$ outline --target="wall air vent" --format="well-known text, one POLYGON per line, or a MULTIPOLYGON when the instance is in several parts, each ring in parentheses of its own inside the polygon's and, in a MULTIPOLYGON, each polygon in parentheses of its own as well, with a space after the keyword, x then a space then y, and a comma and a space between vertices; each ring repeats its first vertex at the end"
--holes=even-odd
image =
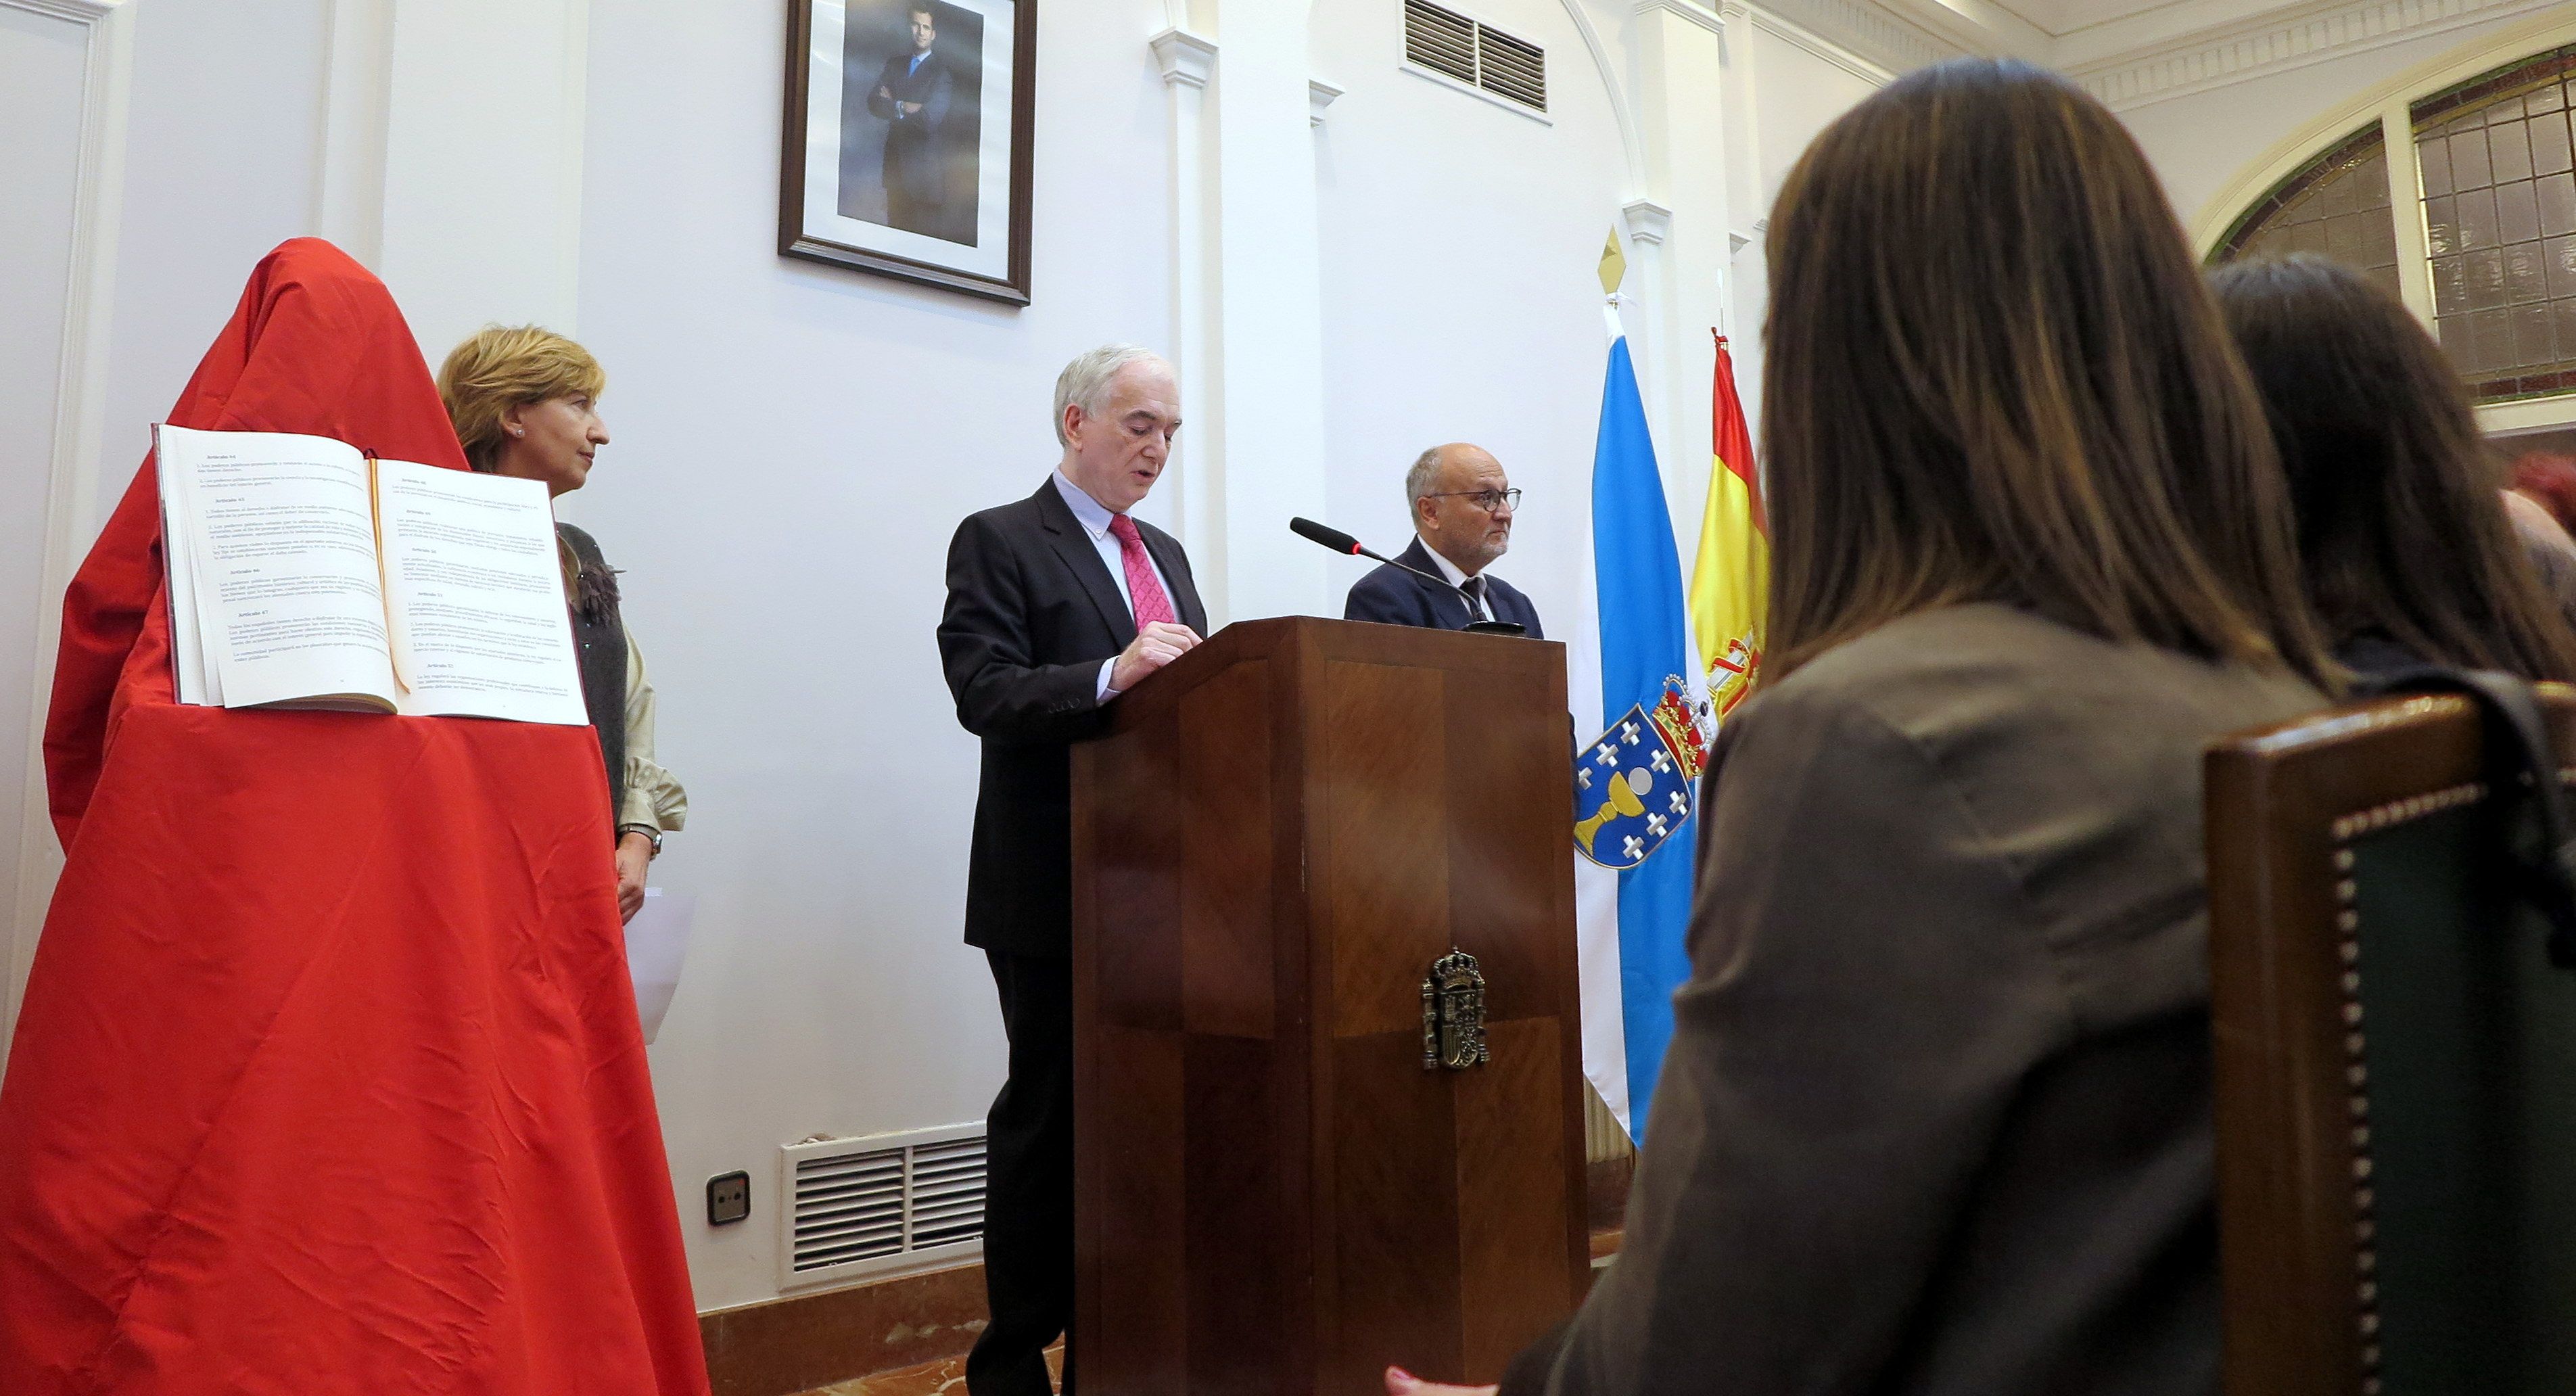
POLYGON ((782 1199, 779 1273, 782 1290, 957 1264, 980 1254, 986 1184, 985 1139, 980 1122, 947 1127, 853 1139, 817 1139, 781 1148, 778 1196, 782 1199))
POLYGON ((1421 0, 1407 0, 1405 32, 1407 60, 1470 85, 1476 83, 1477 22, 1421 0))
POLYGON ((1405 42, 1407 63, 1419 70, 1442 76, 1535 112, 1547 111, 1545 49, 1426 0, 1405 0, 1405 42))
POLYGON ((1479 85, 1490 92, 1542 112, 1547 108, 1546 92, 1545 51, 1538 46, 1480 25, 1478 31, 1479 85))

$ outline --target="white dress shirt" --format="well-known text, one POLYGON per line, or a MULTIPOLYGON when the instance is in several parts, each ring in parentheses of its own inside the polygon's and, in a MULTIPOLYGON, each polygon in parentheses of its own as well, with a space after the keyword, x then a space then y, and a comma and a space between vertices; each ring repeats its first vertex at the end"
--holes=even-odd
MULTIPOLYGON (((1058 470, 1051 475, 1054 485, 1094 545, 1133 620, 1134 604, 1128 584, 1122 546, 1110 530, 1114 515, 1058 470)), ((1119 692, 1109 686, 1116 659, 1112 658, 1101 665, 1095 697, 1103 701, 1119 692)), ((1177 600, 1166 578, 1147 549, 1146 560, 1177 618, 1177 600)))
MULTIPOLYGON (((1431 557, 1440 573, 1455 587, 1465 591, 1469 575, 1424 539, 1424 551, 1431 557)), ((1489 603, 1483 595, 1484 587, 1480 585, 1475 591, 1472 603, 1462 596, 1462 603, 1469 606, 1471 621, 1490 621, 1494 619, 1489 603)))

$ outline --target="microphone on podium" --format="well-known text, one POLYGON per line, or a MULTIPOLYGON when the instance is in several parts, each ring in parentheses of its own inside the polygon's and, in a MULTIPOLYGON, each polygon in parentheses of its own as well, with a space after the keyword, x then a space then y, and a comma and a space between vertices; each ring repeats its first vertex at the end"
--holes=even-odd
MULTIPOLYGON (((1289 527, 1294 533, 1338 553, 1371 559, 1431 582, 1461 596, 1466 601, 1471 618, 1477 613, 1478 603, 1474 596, 1442 576, 1413 567, 1366 548, 1355 536, 1303 517, 1291 517, 1289 527)), ((1472 620, 1465 628, 1474 633, 1525 635, 1527 629, 1519 623, 1495 620, 1472 620)))

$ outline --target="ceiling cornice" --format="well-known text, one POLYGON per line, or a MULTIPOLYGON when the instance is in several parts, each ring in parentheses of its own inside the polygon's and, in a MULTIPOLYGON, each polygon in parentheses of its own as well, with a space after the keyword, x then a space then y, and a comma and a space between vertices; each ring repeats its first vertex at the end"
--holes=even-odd
POLYGON ((1877 0, 1880 5, 1923 30, 1956 44, 1964 51, 2019 58, 2040 64, 2051 60, 2052 35, 1995 0, 1877 0))
POLYGON ((1869 0, 1730 0, 1718 8, 1722 16, 1741 8, 1758 25, 1769 19, 1785 23, 1765 26, 1794 39, 1791 29, 1803 30, 1830 45, 1840 47, 1869 65, 1895 74, 1985 49, 1970 47, 1928 31, 1869 0))
POLYGON ((2063 71, 2116 111, 2137 108, 2328 60, 2481 24, 2558 9, 2566 0, 2314 0, 2252 19, 2226 20, 2227 11, 2242 6, 2222 0, 2184 0, 2123 21, 2095 25, 2053 38, 1991 0, 1724 0, 1719 13, 1747 11, 1753 19, 1783 21, 1895 73, 1969 53, 2023 58, 2063 71))
POLYGON ((2330 0, 2324 4, 2228 30, 2190 36, 2158 49, 2122 54, 2065 66, 2068 74, 2116 111, 2136 108, 2327 60, 2500 19, 2553 9, 2561 0, 2330 0))

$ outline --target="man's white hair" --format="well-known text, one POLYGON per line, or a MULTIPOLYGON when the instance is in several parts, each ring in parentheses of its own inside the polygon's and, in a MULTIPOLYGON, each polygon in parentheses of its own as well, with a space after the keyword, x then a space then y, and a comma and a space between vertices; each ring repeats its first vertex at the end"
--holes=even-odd
POLYGON ((1445 445, 1430 447, 1415 459, 1405 478, 1406 497, 1409 507, 1433 493, 1440 482, 1440 475, 1445 445))
POLYGON ((1079 406, 1087 418, 1099 417, 1106 411, 1112 381, 1121 370, 1134 363, 1149 362, 1169 368, 1164 358, 1152 351, 1133 344, 1113 343, 1090 350, 1069 361, 1057 379, 1053 403, 1055 432, 1060 445, 1071 445, 1065 429, 1065 412, 1068 406, 1079 406))

